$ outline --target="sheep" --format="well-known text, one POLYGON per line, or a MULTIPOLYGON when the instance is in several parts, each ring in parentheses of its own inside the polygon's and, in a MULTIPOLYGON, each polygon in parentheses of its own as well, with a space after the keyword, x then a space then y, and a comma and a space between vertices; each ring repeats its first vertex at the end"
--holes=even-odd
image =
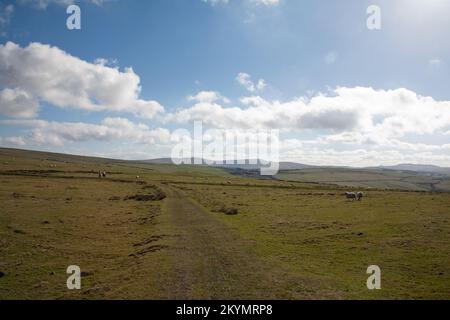
POLYGON ((98 177, 101 178, 106 178, 106 172, 104 171, 98 171, 98 177))
POLYGON ((359 201, 361 201, 364 196, 364 193, 362 192, 357 192, 356 195, 356 199, 359 201))
POLYGON ((347 199, 358 200, 356 201, 361 201, 364 196, 364 193, 360 191, 358 192, 345 192, 345 195, 347 199))
POLYGON ((357 198, 357 194, 354 192, 345 192, 345 195, 347 199, 349 199, 356 200, 357 198))

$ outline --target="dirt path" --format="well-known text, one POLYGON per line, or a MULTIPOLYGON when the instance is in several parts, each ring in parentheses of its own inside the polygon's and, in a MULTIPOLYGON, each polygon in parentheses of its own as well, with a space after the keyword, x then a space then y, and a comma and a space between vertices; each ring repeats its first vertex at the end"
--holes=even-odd
POLYGON ((241 237, 236 231, 225 225, 199 205, 187 197, 179 190, 173 187, 166 187, 168 197, 164 209, 172 224, 177 240, 173 249, 174 259, 174 275, 169 289, 173 299, 211 299, 256 298, 260 299, 279 298, 311 298, 315 296, 311 288, 311 283, 294 276, 273 262, 264 261, 252 252, 252 244, 241 237))

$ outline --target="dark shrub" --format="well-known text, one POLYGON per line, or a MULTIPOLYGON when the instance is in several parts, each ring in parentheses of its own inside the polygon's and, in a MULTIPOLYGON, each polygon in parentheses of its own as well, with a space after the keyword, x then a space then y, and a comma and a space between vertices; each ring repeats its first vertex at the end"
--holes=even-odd
POLYGON ((130 196, 127 196, 123 199, 126 200, 145 201, 159 201, 164 199, 165 197, 166 199, 166 195, 163 191, 159 191, 154 194, 138 194, 130 196))
POLYGON ((152 199, 156 201, 163 200, 165 197, 166 199, 166 195, 165 192, 161 191, 159 191, 155 196, 154 194, 154 199, 152 199))
POLYGON ((229 208, 224 208, 220 209, 220 213, 221 212, 227 215, 237 215, 238 213, 238 209, 233 207, 229 208))

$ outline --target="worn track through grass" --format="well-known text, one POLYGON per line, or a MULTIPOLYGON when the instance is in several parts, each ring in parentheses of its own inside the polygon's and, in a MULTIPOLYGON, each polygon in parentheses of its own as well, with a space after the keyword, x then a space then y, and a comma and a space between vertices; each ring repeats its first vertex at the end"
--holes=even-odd
MULTIPOLYGON (((291 298, 318 298, 319 294, 315 290, 319 284, 307 279, 302 279, 286 270, 275 262, 258 257, 253 253, 253 244, 245 240, 234 230, 218 220, 214 216, 174 187, 167 187, 168 198, 166 200, 165 211, 170 217, 178 237, 178 242, 174 250, 174 257, 177 261, 174 270, 176 275, 172 280, 174 299, 221 299, 246 298, 250 299, 291 298)), ((320 298, 332 297, 336 298, 340 296, 337 292, 327 292, 321 291, 320 298)))

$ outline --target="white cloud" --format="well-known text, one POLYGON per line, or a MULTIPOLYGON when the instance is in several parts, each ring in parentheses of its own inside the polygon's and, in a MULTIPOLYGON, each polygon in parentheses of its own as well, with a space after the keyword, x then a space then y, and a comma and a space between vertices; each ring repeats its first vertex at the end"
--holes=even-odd
POLYGON ((150 145, 159 142, 168 142, 170 139, 170 132, 165 128, 150 129, 147 125, 139 123, 134 123, 124 118, 106 118, 99 124, 94 124, 79 122, 50 122, 43 120, 4 120, 0 121, 4 125, 10 125, 30 127, 31 129, 25 137, 6 137, 3 141, 11 144, 16 142, 22 145, 39 145, 43 146, 48 145, 59 146, 63 146, 67 143, 74 142, 99 141, 108 141, 127 140, 133 143, 150 145))
POLYGON ((114 68, 118 67, 118 61, 117 59, 109 58, 97 58, 94 60, 94 64, 98 64, 98 65, 114 67, 114 68))
POLYGON ((256 85, 256 89, 259 91, 263 91, 266 87, 267 85, 264 79, 259 79, 256 85))
POLYGON ((36 116, 39 109, 39 102, 28 93, 20 89, 7 89, 0 91, 0 114, 8 117, 17 118, 31 118, 36 116))
POLYGON ((359 167, 385 165, 393 165, 403 163, 436 164, 434 165, 450 166, 450 157, 448 153, 448 145, 446 153, 432 152, 427 150, 405 149, 396 149, 390 146, 380 146, 373 148, 368 148, 364 146, 357 146, 351 149, 340 150, 334 145, 330 145, 304 144, 300 147, 292 146, 292 141, 287 142, 282 140, 281 147, 281 152, 283 160, 294 161, 314 165, 350 166, 359 167))
POLYGON ((218 102, 198 102, 191 106, 166 115, 166 120, 182 124, 188 124, 195 120, 202 120, 205 128, 236 129, 280 129, 282 133, 280 155, 281 159, 311 164, 330 165, 371 166, 383 164, 414 163, 427 163, 450 167, 450 143, 445 143, 447 135, 450 134, 450 101, 437 101, 432 98, 419 95, 413 91, 401 88, 393 90, 377 90, 365 87, 357 87, 351 88, 339 87, 327 94, 319 93, 311 97, 300 97, 287 102, 269 101, 259 96, 244 97, 240 100, 241 106, 224 107, 218 102), (417 138, 429 143, 415 142, 417 138))
POLYGON ((26 143, 23 137, 0 137, 0 145, 5 146, 12 146, 21 147, 26 145, 26 143))
POLYGON ((236 77, 236 81, 241 85, 247 90, 250 92, 263 91, 266 87, 267 85, 264 79, 260 79, 255 83, 251 80, 251 76, 247 73, 241 72, 236 77))
POLYGON ((12 42, 8 42, 4 45, 0 45, 0 86, 22 91, 33 97, 38 98, 60 108, 72 108, 93 111, 128 112, 140 117, 151 118, 164 109, 157 101, 145 100, 139 98, 141 89, 139 76, 130 68, 126 68, 123 72, 117 68, 113 68, 100 64, 93 64, 72 56, 56 47, 37 43, 32 43, 23 48, 12 42))
POLYGON ((210 103, 221 100, 222 101, 229 104, 230 100, 228 98, 224 97, 219 93, 215 91, 200 91, 200 92, 193 96, 192 95, 187 97, 188 101, 204 102, 208 102, 210 103))
POLYGON ((197 103, 190 107, 167 115, 165 120, 180 123, 185 123, 195 120, 202 120, 205 124, 219 128, 277 128, 285 130, 328 130, 335 133, 350 132, 357 132, 364 137, 367 141, 401 137, 408 133, 423 134, 430 134, 450 128, 450 101, 436 101, 430 97, 424 97, 406 89, 384 90, 376 90, 364 87, 346 88, 336 88, 330 95, 318 94, 311 98, 303 97, 286 102, 274 101, 268 101, 258 96, 242 98, 241 102, 246 108, 234 107, 223 107, 219 103, 203 102, 197 103))

